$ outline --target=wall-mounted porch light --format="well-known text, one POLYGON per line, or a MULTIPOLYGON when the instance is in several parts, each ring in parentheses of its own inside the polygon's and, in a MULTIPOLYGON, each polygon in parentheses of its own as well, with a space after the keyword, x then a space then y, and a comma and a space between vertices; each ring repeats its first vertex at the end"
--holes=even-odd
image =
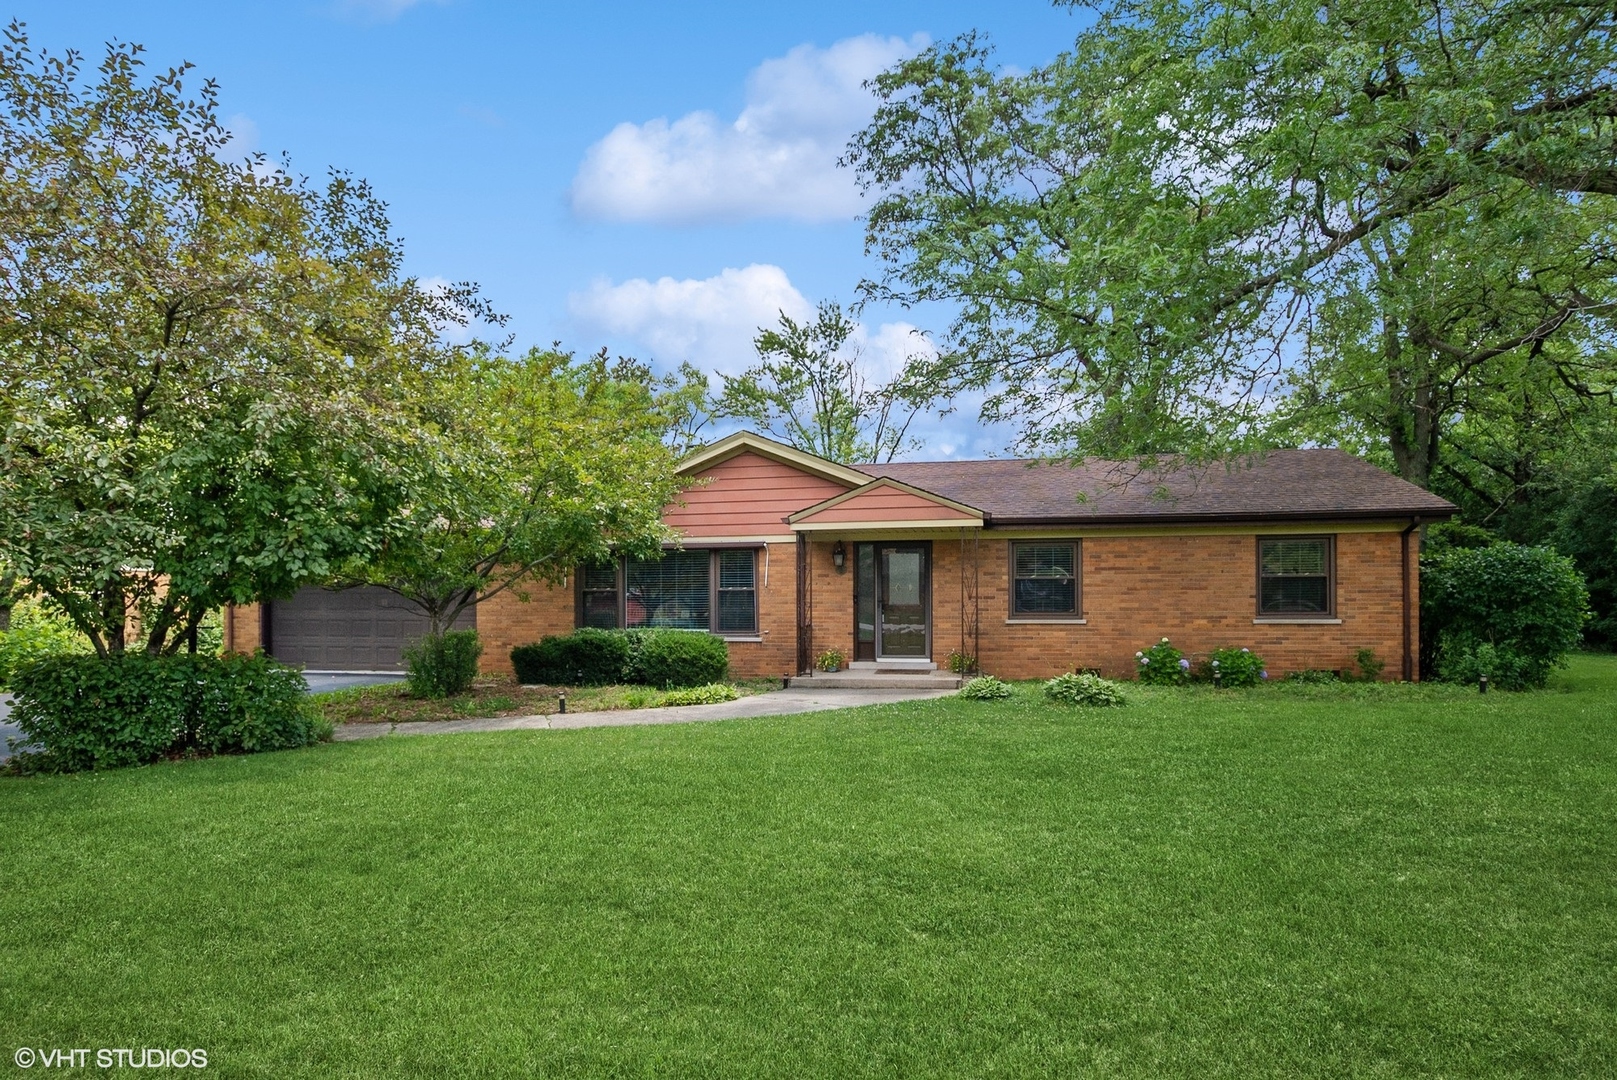
POLYGON ((844 572, 846 561, 846 550, 843 542, 839 540, 834 546, 831 553, 832 560, 835 570, 839 573, 844 572))

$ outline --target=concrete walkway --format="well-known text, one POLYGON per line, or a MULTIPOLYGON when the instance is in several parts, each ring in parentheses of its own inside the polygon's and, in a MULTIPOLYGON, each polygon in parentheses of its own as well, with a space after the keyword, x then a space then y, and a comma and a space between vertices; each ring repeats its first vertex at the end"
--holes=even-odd
POLYGON ((411 735, 534 729, 556 730, 595 727, 682 723, 748 717, 785 715, 941 697, 949 692, 937 690, 839 689, 822 690, 795 688, 748 696, 731 702, 706 705, 584 712, 535 716, 399 723, 352 723, 337 726, 335 738, 340 742, 379 737, 390 734, 411 735))

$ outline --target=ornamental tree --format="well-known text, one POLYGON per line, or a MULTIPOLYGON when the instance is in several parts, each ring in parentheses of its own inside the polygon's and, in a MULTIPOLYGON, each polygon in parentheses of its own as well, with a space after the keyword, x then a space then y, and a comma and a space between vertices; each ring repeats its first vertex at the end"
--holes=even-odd
POLYGON ((420 371, 445 361, 437 333, 444 324, 490 315, 471 285, 429 291, 400 271, 402 251, 381 204, 366 185, 340 173, 314 186, 261 158, 233 161, 211 81, 191 89, 187 66, 147 76, 137 46, 113 45, 92 73, 75 53, 52 56, 32 50, 21 25, 11 24, 0 57, 0 428, 0 564, 62 607, 103 656, 134 647, 171 653, 218 606, 281 596, 380 545, 405 489, 398 463, 412 437, 394 405, 420 371))
POLYGON ((1363 434, 1386 449, 1401 476, 1425 486, 1454 427, 1470 414, 1555 416, 1566 401, 1611 400, 1617 284, 1617 14, 1610 4, 1535 0, 1353 1, 1098 0, 1098 21, 1052 64, 1025 74, 1003 74, 974 36, 935 46, 874 80, 881 107, 846 155, 876 199, 868 215, 867 245, 886 265, 866 295, 907 304, 941 300, 959 310, 943 354, 926 371, 939 386, 988 390, 988 414, 1021 418, 1029 442, 1090 453, 1197 452, 1363 434))
POLYGON ((678 385, 655 379, 645 366, 630 360, 609 361, 604 351, 581 362, 563 351, 535 349, 515 359, 476 349, 437 368, 410 398, 411 424, 418 437, 406 459, 405 495, 380 549, 352 559, 336 580, 339 585, 371 584, 388 589, 423 611, 433 636, 442 634, 468 606, 512 589, 520 595, 532 581, 560 582, 578 565, 603 561, 616 550, 648 557, 672 536, 660 515, 681 489, 675 473, 678 451, 664 440, 683 414, 685 402, 678 385))

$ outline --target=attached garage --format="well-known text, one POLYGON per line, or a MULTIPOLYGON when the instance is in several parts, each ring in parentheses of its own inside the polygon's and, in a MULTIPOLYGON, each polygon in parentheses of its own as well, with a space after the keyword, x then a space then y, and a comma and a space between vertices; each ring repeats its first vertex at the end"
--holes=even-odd
MULTIPOLYGON (((404 671, 403 651, 407 645, 427 634, 428 622, 418 609, 385 589, 366 587, 336 591, 308 586, 287 600, 263 604, 261 633, 265 652, 286 663, 303 666, 308 671, 351 672, 404 671)), ((455 622, 458 629, 475 627, 475 609, 469 609, 455 622)))

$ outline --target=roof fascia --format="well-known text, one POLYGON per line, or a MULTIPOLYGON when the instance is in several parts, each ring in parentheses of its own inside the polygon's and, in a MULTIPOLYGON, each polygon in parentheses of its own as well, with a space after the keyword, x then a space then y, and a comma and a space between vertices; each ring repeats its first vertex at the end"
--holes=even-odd
POLYGON ((852 486, 864 485, 868 479, 867 474, 744 430, 728 436, 687 456, 675 470, 678 475, 688 475, 716 465, 748 451, 819 477, 852 486))

